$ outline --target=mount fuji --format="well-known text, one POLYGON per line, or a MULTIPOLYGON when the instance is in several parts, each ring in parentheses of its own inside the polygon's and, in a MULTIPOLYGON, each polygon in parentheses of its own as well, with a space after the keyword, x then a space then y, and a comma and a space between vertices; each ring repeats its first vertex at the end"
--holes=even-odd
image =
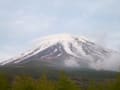
POLYGON ((23 53, 16 57, 12 58, 0 63, 1 66, 14 66, 18 67, 31 66, 45 66, 61 68, 83 68, 98 69, 102 69, 102 66, 99 66, 102 64, 97 64, 103 62, 107 59, 109 59, 114 52, 114 51, 111 50, 103 47, 99 45, 95 44, 95 43, 90 41, 85 38, 84 38, 77 36, 66 34, 61 34, 59 35, 54 35, 42 38, 39 41, 37 47, 31 48, 33 49, 26 51, 28 52, 23 53))

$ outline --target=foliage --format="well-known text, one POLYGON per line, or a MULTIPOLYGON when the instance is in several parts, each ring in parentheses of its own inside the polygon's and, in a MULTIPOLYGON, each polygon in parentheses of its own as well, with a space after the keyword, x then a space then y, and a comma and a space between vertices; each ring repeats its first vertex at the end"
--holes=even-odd
POLYGON ((33 79, 31 77, 27 76, 17 76, 14 81, 13 83, 13 87, 12 90, 35 90, 35 83, 33 79))
MULTIPOLYGON (((52 80, 47 77, 47 74, 43 74, 38 80, 36 77, 36 79, 29 76, 24 75, 20 76, 17 76, 13 79, 8 78, 6 75, 2 74, 0 74, 0 90, 120 90, 120 75, 117 75, 119 76, 111 80, 105 80, 101 81, 97 82, 99 81, 93 81, 95 80, 89 81, 89 82, 87 86, 85 84, 86 88, 82 86, 83 85, 79 83, 75 83, 78 82, 71 79, 64 73, 61 73, 59 78, 55 80, 52 79, 52 80)), ((81 82, 80 80, 79 82, 81 82)))
POLYGON ((39 90, 56 90, 56 84, 53 82, 49 80, 48 79, 46 75, 44 73, 39 80, 37 80, 36 86, 37 84, 36 89, 39 90))
POLYGON ((10 90, 10 85, 8 79, 5 75, 1 74, 0 75, 0 90, 10 90))
POLYGON ((62 73, 60 77, 60 81, 59 79, 57 89, 60 90, 80 90, 80 88, 73 82, 75 81, 73 81, 69 78, 63 73, 62 73))

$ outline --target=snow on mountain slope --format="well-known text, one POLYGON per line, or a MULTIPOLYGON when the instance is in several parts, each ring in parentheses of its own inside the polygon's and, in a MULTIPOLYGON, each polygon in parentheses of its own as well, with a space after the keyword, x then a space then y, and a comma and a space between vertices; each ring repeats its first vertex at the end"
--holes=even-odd
POLYGON ((95 63, 104 61, 107 57, 108 59, 112 52, 113 51, 104 48, 94 43, 80 37, 67 34, 63 34, 59 35, 55 35, 42 38, 39 41, 38 39, 37 47, 34 48, 30 50, 25 53, 23 53, 20 55, 14 58, 12 58, 8 60, 1 63, 1 65, 14 64, 24 63, 28 63, 32 61, 33 62, 37 61, 48 62, 51 64, 55 63, 58 67, 59 62, 62 65, 69 67, 77 67, 81 66, 90 67, 94 67, 96 66, 92 66, 94 62, 94 65, 96 65, 95 63))

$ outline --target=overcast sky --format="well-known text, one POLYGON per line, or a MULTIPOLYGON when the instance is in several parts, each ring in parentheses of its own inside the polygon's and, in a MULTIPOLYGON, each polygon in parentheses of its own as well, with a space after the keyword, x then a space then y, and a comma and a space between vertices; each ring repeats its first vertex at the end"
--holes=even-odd
POLYGON ((62 33, 66 33, 83 36, 86 36, 87 38, 95 40, 98 43, 107 47, 114 49, 120 49, 120 0, 0 0, 0 59, 5 58, 16 55, 17 54, 21 52, 25 51, 32 42, 33 41, 40 37, 49 35, 54 34, 62 33))

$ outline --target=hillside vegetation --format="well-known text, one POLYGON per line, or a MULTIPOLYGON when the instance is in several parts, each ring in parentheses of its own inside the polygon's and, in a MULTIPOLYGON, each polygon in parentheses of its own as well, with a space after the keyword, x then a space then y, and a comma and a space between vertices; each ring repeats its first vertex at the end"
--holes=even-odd
POLYGON ((46 73, 42 74, 39 78, 33 78, 32 76, 26 75, 22 75, 13 77, 9 77, 6 75, 2 73, 0 75, 0 90, 120 90, 120 75, 117 75, 119 76, 111 80, 104 80, 100 82, 98 82, 95 80, 89 80, 85 83, 82 82, 86 79, 84 79, 78 82, 79 81, 75 80, 72 79, 64 73, 62 73, 64 72, 60 73, 59 78, 58 77, 55 81, 55 79, 52 79, 48 78, 46 73), (84 84, 81 84, 82 83, 84 84))

